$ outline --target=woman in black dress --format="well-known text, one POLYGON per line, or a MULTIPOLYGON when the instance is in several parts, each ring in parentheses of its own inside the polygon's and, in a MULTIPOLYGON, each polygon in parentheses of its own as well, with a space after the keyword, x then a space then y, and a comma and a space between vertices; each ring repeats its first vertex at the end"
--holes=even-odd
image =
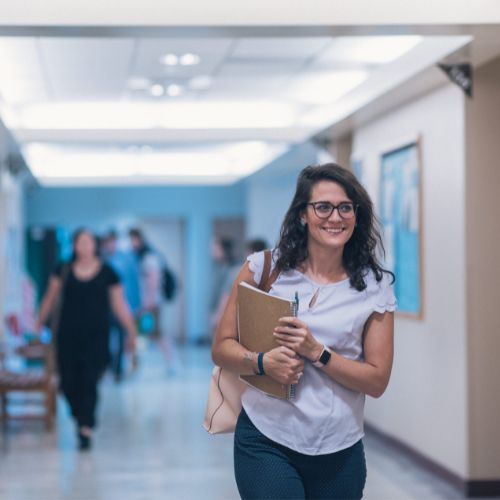
POLYGON ((124 297, 123 290, 118 276, 111 267, 100 260, 97 251, 97 242, 95 236, 87 230, 81 229, 76 232, 73 238, 73 255, 70 262, 58 265, 50 279, 48 288, 41 305, 37 325, 38 329, 42 326, 52 310, 58 297, 61 296, 61 307, 56 335, 57 358, 60 380, 60 387, 69 404, 73 416, 77 424, 80 449, 89 449, 91 444, 92 431, 96 424, 95 415, 98 395, 97 390, 98 382, 105 370, 109 360, 109 353, 108 349, 111 311, 116 316, 128 333, 128 345, 131 350, 135 349, 136 329, 135 324, 124 297))

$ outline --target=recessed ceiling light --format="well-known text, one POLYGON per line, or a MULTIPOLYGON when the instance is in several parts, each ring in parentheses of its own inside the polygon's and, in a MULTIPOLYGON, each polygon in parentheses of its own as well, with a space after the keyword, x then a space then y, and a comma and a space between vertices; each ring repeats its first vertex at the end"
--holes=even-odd
POLYGON ((203 76, 198 76, 191 79, 189 81, 188 85, 190 89, 195 90, 204 90, 210 87, 212 83, 212 79, 210 76, 206 75, 201 75, 203 76))
POLYGON ((169 95, 171 97, 176 97, 182 94, 183 93, 183 89, 180 85, 174 84, 169 84, 166 90, 168 96, 169 95))
POLYGON ((180 64, 186 66, 196 65, 199 64, 201 59, 199 55, 191 53, 184 53, 180 58, 180 64))
POLYGON ((171 53, 167 53, 160 58, 160 62, 165 65, 170 66, 174 66, 178 64, 179 63, 179 59, 177 55, 171 53))
POLYGON ((155 97, 161 97, 165 92, 163 85, 159 84, 155 84, 151 86, 150 91, 151 95, 155 97))
POLYGON ((127 87, 132 90, 146 90, 150 87, 151 83, 149 79, 144 77, 132 77, 128 80, 127 85, 127 87))

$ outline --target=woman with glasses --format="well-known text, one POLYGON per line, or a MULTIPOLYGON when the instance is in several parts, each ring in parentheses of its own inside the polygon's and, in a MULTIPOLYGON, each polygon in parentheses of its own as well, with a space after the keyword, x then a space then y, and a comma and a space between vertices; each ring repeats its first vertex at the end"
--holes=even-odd
POLYGON ((297 293, 299 298, 298 317, 282 317, 273 332, 278 347, 264 353, 250 352, 237 342, 236 284, 244 280, 256 286, 260 282, 264 266, 264 252, 250 255, 237 277, 214 341, 212 352, 216 364, 240 374, 265 374, 285 384, 296 384, 295 398, 290 400, 272 398, 252 387, 247 388, 242 397, 242 410, 235 430, 234 451, 236 483, 242 498, 304 498, 357 499, 362 497, 366 476, 366 469, 363 446, 363 413, 365 394, 379 398, 388 386, 393 356, 393 312, 396 306, 392 286, 394 276, 383 268, 377 257, 377 250, 384 251, 369 195, 351 172, 335 164, 303 168, 299 176, 294 197, 284 219, 278 243, 272 254, 273 283, 270 294, 290 299, 297 293))

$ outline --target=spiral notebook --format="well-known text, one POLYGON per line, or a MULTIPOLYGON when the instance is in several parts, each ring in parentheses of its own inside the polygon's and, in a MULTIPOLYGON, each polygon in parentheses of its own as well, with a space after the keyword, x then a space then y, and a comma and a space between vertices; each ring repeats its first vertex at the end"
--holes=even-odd
MULTIPOLYGON (((242 281, 238 286, 238 294, 237 301, 239 342, 246 348, 254 352, 266 352, 278 346, 273 334, 273 330, 278 324, 279 318, 286 316, 297 316, 297 301, 281 298, 267 293, 242 281)), ((266 375, 240 375, 241 380, 269 395, 282 399, 293 399, 295 394, 295 385, 288 385, 282 384, 266 375)))

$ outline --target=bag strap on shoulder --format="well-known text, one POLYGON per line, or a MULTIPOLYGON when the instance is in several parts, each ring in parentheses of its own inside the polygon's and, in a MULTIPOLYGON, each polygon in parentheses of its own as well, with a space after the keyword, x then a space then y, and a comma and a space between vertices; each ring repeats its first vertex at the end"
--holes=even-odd
POLYGON ((276 266, 270 273, 272 262, 272 250, 264 250, 264 264, 261 279, 258 288, 263 291, 267 293, 269 292, 273 284, 279 276, 280 272, 276 266))

